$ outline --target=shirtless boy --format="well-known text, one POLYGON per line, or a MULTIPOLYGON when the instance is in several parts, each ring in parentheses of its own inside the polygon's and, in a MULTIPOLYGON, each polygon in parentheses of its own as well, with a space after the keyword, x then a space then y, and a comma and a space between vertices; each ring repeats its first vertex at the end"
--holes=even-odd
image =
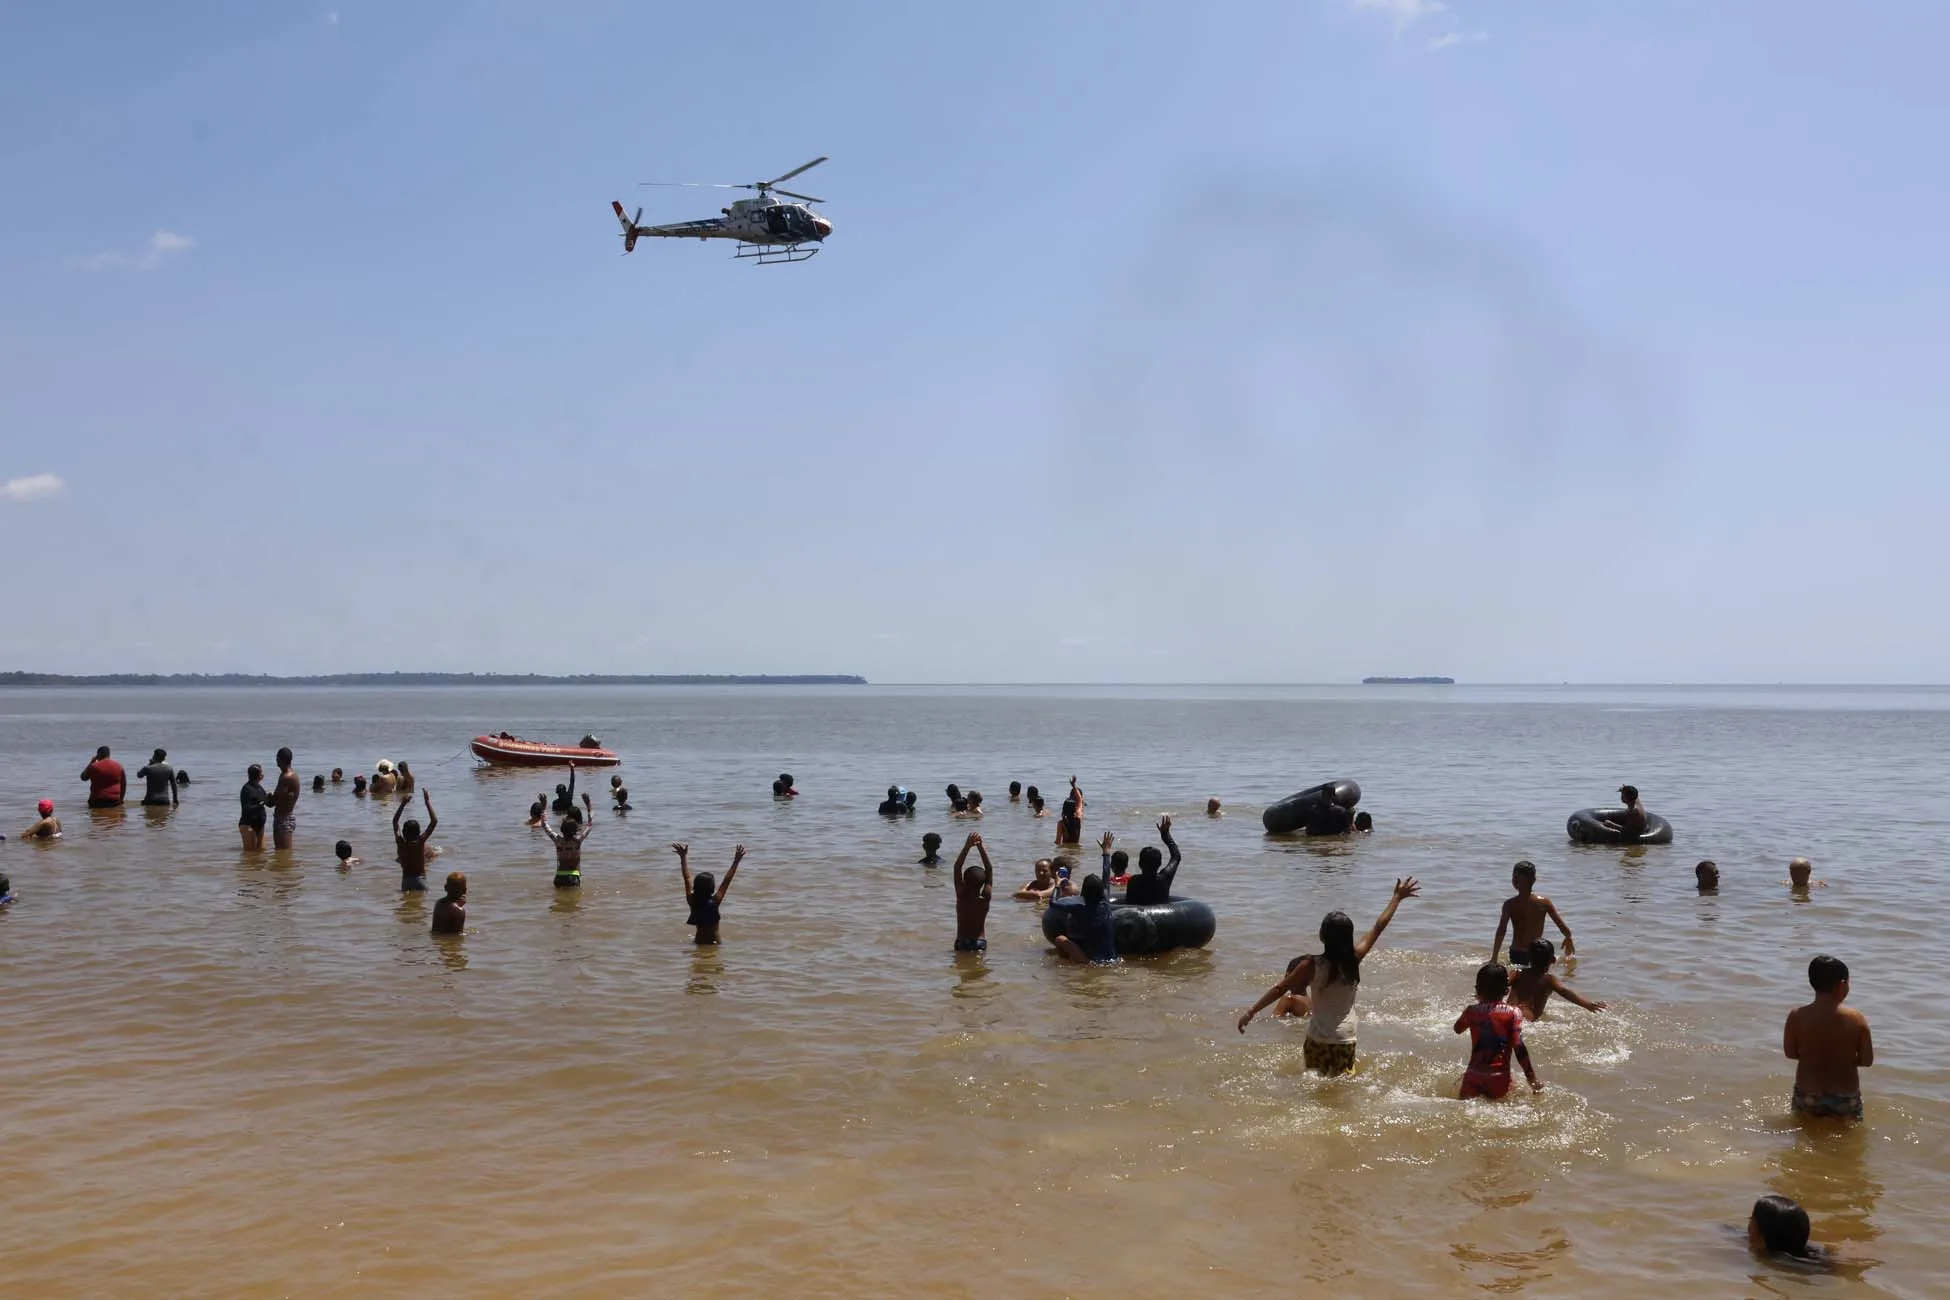
POLYGON ((979 833, 971 833, 956 860, 953 871, 956 896, 957 933, 953 949, 958 952, 981 952, 986 951, 985 924, 993 892, 993 866, 979 833), (979 873, 965 866, 971 849, 978 851, 982 865, 979 873))
POLYGON ((1607 1004, 1601 1001, 1588 1001, 1564 984, 1552 970, 1555 960, 1555 949, 1550 940, 1539 937, 1531 944, 1529 950, 1530 966, 1514 974, 1506 1001, 1523 1012, 1526 1019, 1533 1021, 1541 1018, 1552 993, 1560 994, 1568 1001, 1590 1012, 1603 1012, 1607 1004))
POLYGON ((295 806, 301 796, 301 782, 293 767, 294 754, 289 747, 279 748, 276 757, 279 775, 271 796, 273 843, 275 849, 291 849, 295 835, 295 806))
POLYGON ((408 820, 402 829, 401 820, 411 805, 411 799, 406 797, 400 799, 393 821, 397 860, 401 869, 401 892, 418 892, 426 890, 426 863, 432 852, 427 843, 439 822, 430 802, 430 794, 421 792, 429 820, 423 832, 417 820, 408 820))
POLYGON ((448 874, 445 882, 444 897, 436 903, 432 919, 431 932, 437 935, 459 935, 464 932, 467 881, 464 873, 456 871, 448 874))
POLYGON ((1784 1026, 1784 1055, 1797 1063, 1791 1106, 1798 1115, 1863 1119, 1859 1069, 1873 1066, 1873 1049, 1869 1025, 1863 1013, 1842 1005, 1850 990, 1848 969, 1840 959, 1824 954, 1811 959, 1807 975, 1815 996, 1811 1002, 1790 1012, 1784 1026))
MULTIPOLYGON (((580 861, 582 846, 593 829, 593 823, 572 809, 564 817, 559 831, 543 822, 540 827, 555 845, 557 861, 553 884, 559 888, 577 888, 581 886, 580 861)), ((592 817, 593 808, 590 796, 585 792, 582 797, 585 808, 592 817)))
POLYGON ((1510 931, 1511 942, 1509 956, 1511 965, 1528 965, 1530 946, 1542 936, 1546 918, 1554 922, 1562 933, 1566 955, 1573 955, 1575 950, 1571 932, 1548 897, 1532 893, 1536 880, 1536 867, 1526 860, 1515 863, 1512 874, 1512 884, 1518 892, 1504 903, 1493 942, 1491 962, 1497 961, 1506 931, 1510 931))

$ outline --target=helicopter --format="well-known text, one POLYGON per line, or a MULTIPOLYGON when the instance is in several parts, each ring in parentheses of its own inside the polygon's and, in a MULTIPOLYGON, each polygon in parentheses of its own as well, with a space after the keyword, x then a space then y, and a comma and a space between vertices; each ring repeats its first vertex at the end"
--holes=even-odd
POLYGON ((630 217, 619 200, 611 203, 622 230, 625 256, 632 251, 641 237, 737 240, 734 259, 749 259, 759 265, 800 262, 810 259, 832 230, 832 222, 808 206, 825 200, 777 188, 783 183, 828 160, 822 156, 772 179, 746 184, 721 184, 648 182, 644 185, 672 185, 696 188, 745 189, 756 191, 757 197, 737 200, 721 210, 721 217, 649 226, 640 225, 642 206, 630 217), (783 203, 771 196, 775 192, 799 203, 783 203))

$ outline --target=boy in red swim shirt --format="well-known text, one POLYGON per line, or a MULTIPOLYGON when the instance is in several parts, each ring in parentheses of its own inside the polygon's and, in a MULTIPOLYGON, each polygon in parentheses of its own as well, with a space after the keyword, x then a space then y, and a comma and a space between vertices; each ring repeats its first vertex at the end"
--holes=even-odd
POLYGON ((1510 970, 1495 960, 1480 968, 1476 977, 1477 1002, 1464 1010, 1453 1027, 1455 1033, 1471 1032, 1472 1054, 1458 1094, 1464 1100, 1479 1097, 1498 1100, 1508 1094, 1512 1082, 1510 1062, 1513 1053, 1534 1092, 1543 1088, 1521 1039, 1522 1012, 1504 1001, 1510 987, 1510 970))

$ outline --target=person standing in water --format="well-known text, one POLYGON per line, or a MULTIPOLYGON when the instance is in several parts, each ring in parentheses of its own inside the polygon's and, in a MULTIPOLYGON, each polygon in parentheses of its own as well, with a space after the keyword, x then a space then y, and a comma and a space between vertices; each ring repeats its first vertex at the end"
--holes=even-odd
POLYGON ((1840 960, 1824 953, 1811 960, 1807 976, 1815 999, 1789 1013, 1784 1026, 1784 1055, 1798 1064, 1792 1094, 1792 1111, 1801 1116, 1862 1120, 1864 1115, 1859 1070, 1874 1065, 1874 1053, 1869 1024, 1860 1011, 1842 1006, 1850 990, 1848 967, 1840 960))
POLYGON ((301 782, 293 767, 294 756, 290 747, 279 748, 276 758, 279 770, 277 782, 271 796, 273 841, 274 848, 287 850, 292 847, 295 836, 295 807, 301 795, 301 782))
POLYGON ((1494 938, 1490 962, 1497 962, 1506 931, 1510 933, 1510 964, 1521 966, 1530 964, 1529 949, 1543 934, 1545 919, 1553 921, 1563 935, 1565 955, 1575 955, 1575 950, 1571 932, 1548 897, 1533 893, 1538 871, 1532 862, 1525 860, 1514 864, 1511 882, 1516 893, 1503 904, 1494 938))
POLYGON ((671 845, 679 860, 681 877, 689 909, 686 924, 695 927, 694 945, 714 945, 720 943, 721 906, 746 852, 745 845, 736 845, 733 861, 722 884, 717 884, 710 872, 700 872, 694 879, 688 864, 688 843, 679 842, 671 845))
POLYGON ((80 779, 91 783, 87 805, 91 809, 110 809, 123 805, 126 788, 126 773, 122 765, 111 757, 110 748, 105 745, 99 747, 94 758, 81 772, 80 779))
POLYGON ((1073 776, 1070 783, 1070 793, 1063 802, 1055 842, 1059 846, 1080 846, 1083 825, 1084 805, 1083 793, 1077 783, 1077 778, 1073 776))
POLYGON ((557 861, 553 884, 558 888, 579 888, 582 884, 580 871, 582 846, 593 830, 593 804, 586 792, 582 797, 588 817, 572 807, 563 817, 559 832, 542 821, 541 828, 553 843, 557 854, 557 861))
POLYGON ((1522 1013, 1505 1000, 1510 988, 1510 970, 1500 962, 1492 961, 1479 969, 1475 980, 1477 1001, 1463 1011, 1453 1026, 1454 1032, 1471 1034, 1471 1056, 1458 1090, 1459 1099, 1503 1099, 1511 1089, 1511 1057, 1521 1066, 1533 1091, 1543 1089, 1522 1039, 1522 1013))
POLYGON ((407 820, 402 828, 401 820, 411 805, 410 797, 401 796, 392 821, 396 844, 396 857, 401 869, 401 892, 420 892, 426 889, 426 862, 436 851, 427 844, 438 824, 437 815, 431 806, 430 795, 423 793, 422 798, 429 820, 423 831, 417 820, 407 820))
POLYGON ((970 833, 954 865, 953 874, 956 899, 957 935, 953 946, 956 952, 982 952, 986 951, 985 924, 993 893, 993 867, 980 833, 970 833), (971 849, 979 851, 982 867, 979 873, 965 866, 971 849))
POLYGON ((1163 855, 1156 846, 1145 846, 1138 855, 1139 871, 1128 880, 1124 902, 1128 904, 1155 904, 1169 902, 1171 887, 1182 860, 1182 855, 1171 833, 1171 817, 1167 815, 1160 819, 1157 829, 1170 854, 1169 865, 1165 864, 1163 855))
POLYGON ((173 807, 179 802, 175 769, 166 761, 166 750, 157 747, 153 753, 151 761, 137 772, 137 777, 146 781, 146 790, 141 804, 146 807, 173 807))
POLYGON ((464 872, 450 872, 446 878, 443 898, 435 904, 430 931, 436 935, 459 935, 464 932, 467 882, 464 872))
POLYGON ((417 786, 417 779, 410 771, 408 764, 405 760, 399 760, 395 766, 396 780, 396 793, 403 795, 410 795, 416 792, 417 786))
POLYGON ((252 764, 248 767, 246 781, 240 790, 240 819, 238 825, 244 850, 253 852, 262 850, 264 832, 268 818, 267 808, 268 796, 262 784, 264 772, 260 765, 252 764))
POLYGON ((1258 1012, 1289 995, 1304 992, 1308 995, 1309 1011, 1304 1056, 1307 1069, 1331 1077, 1347 1073, 1355 1066, 1357 1019, 1354 1010, 1360 979, 1360 967, 1403 900, 1419 895, 1419 881, 1412 877, 1397 880, 1390 900, 1368 933, 1356 942, 1351 919, 1341 911, 1329 912, 1318 929, 1323 952, 1305 957, 1238 1019, 1237 1026, 1242 1035, 1258 1012))

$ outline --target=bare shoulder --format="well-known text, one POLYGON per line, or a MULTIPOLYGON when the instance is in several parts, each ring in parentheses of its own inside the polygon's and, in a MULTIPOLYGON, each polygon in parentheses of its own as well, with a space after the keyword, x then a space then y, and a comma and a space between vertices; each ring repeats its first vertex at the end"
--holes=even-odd
POLYGON ((1842 1007, 1841 1012, 1842 1018, 1853 1027, 1865 1030, 1868 1026, 1867 1015, 1858 1009, 1851 1007, 1842 1007))

